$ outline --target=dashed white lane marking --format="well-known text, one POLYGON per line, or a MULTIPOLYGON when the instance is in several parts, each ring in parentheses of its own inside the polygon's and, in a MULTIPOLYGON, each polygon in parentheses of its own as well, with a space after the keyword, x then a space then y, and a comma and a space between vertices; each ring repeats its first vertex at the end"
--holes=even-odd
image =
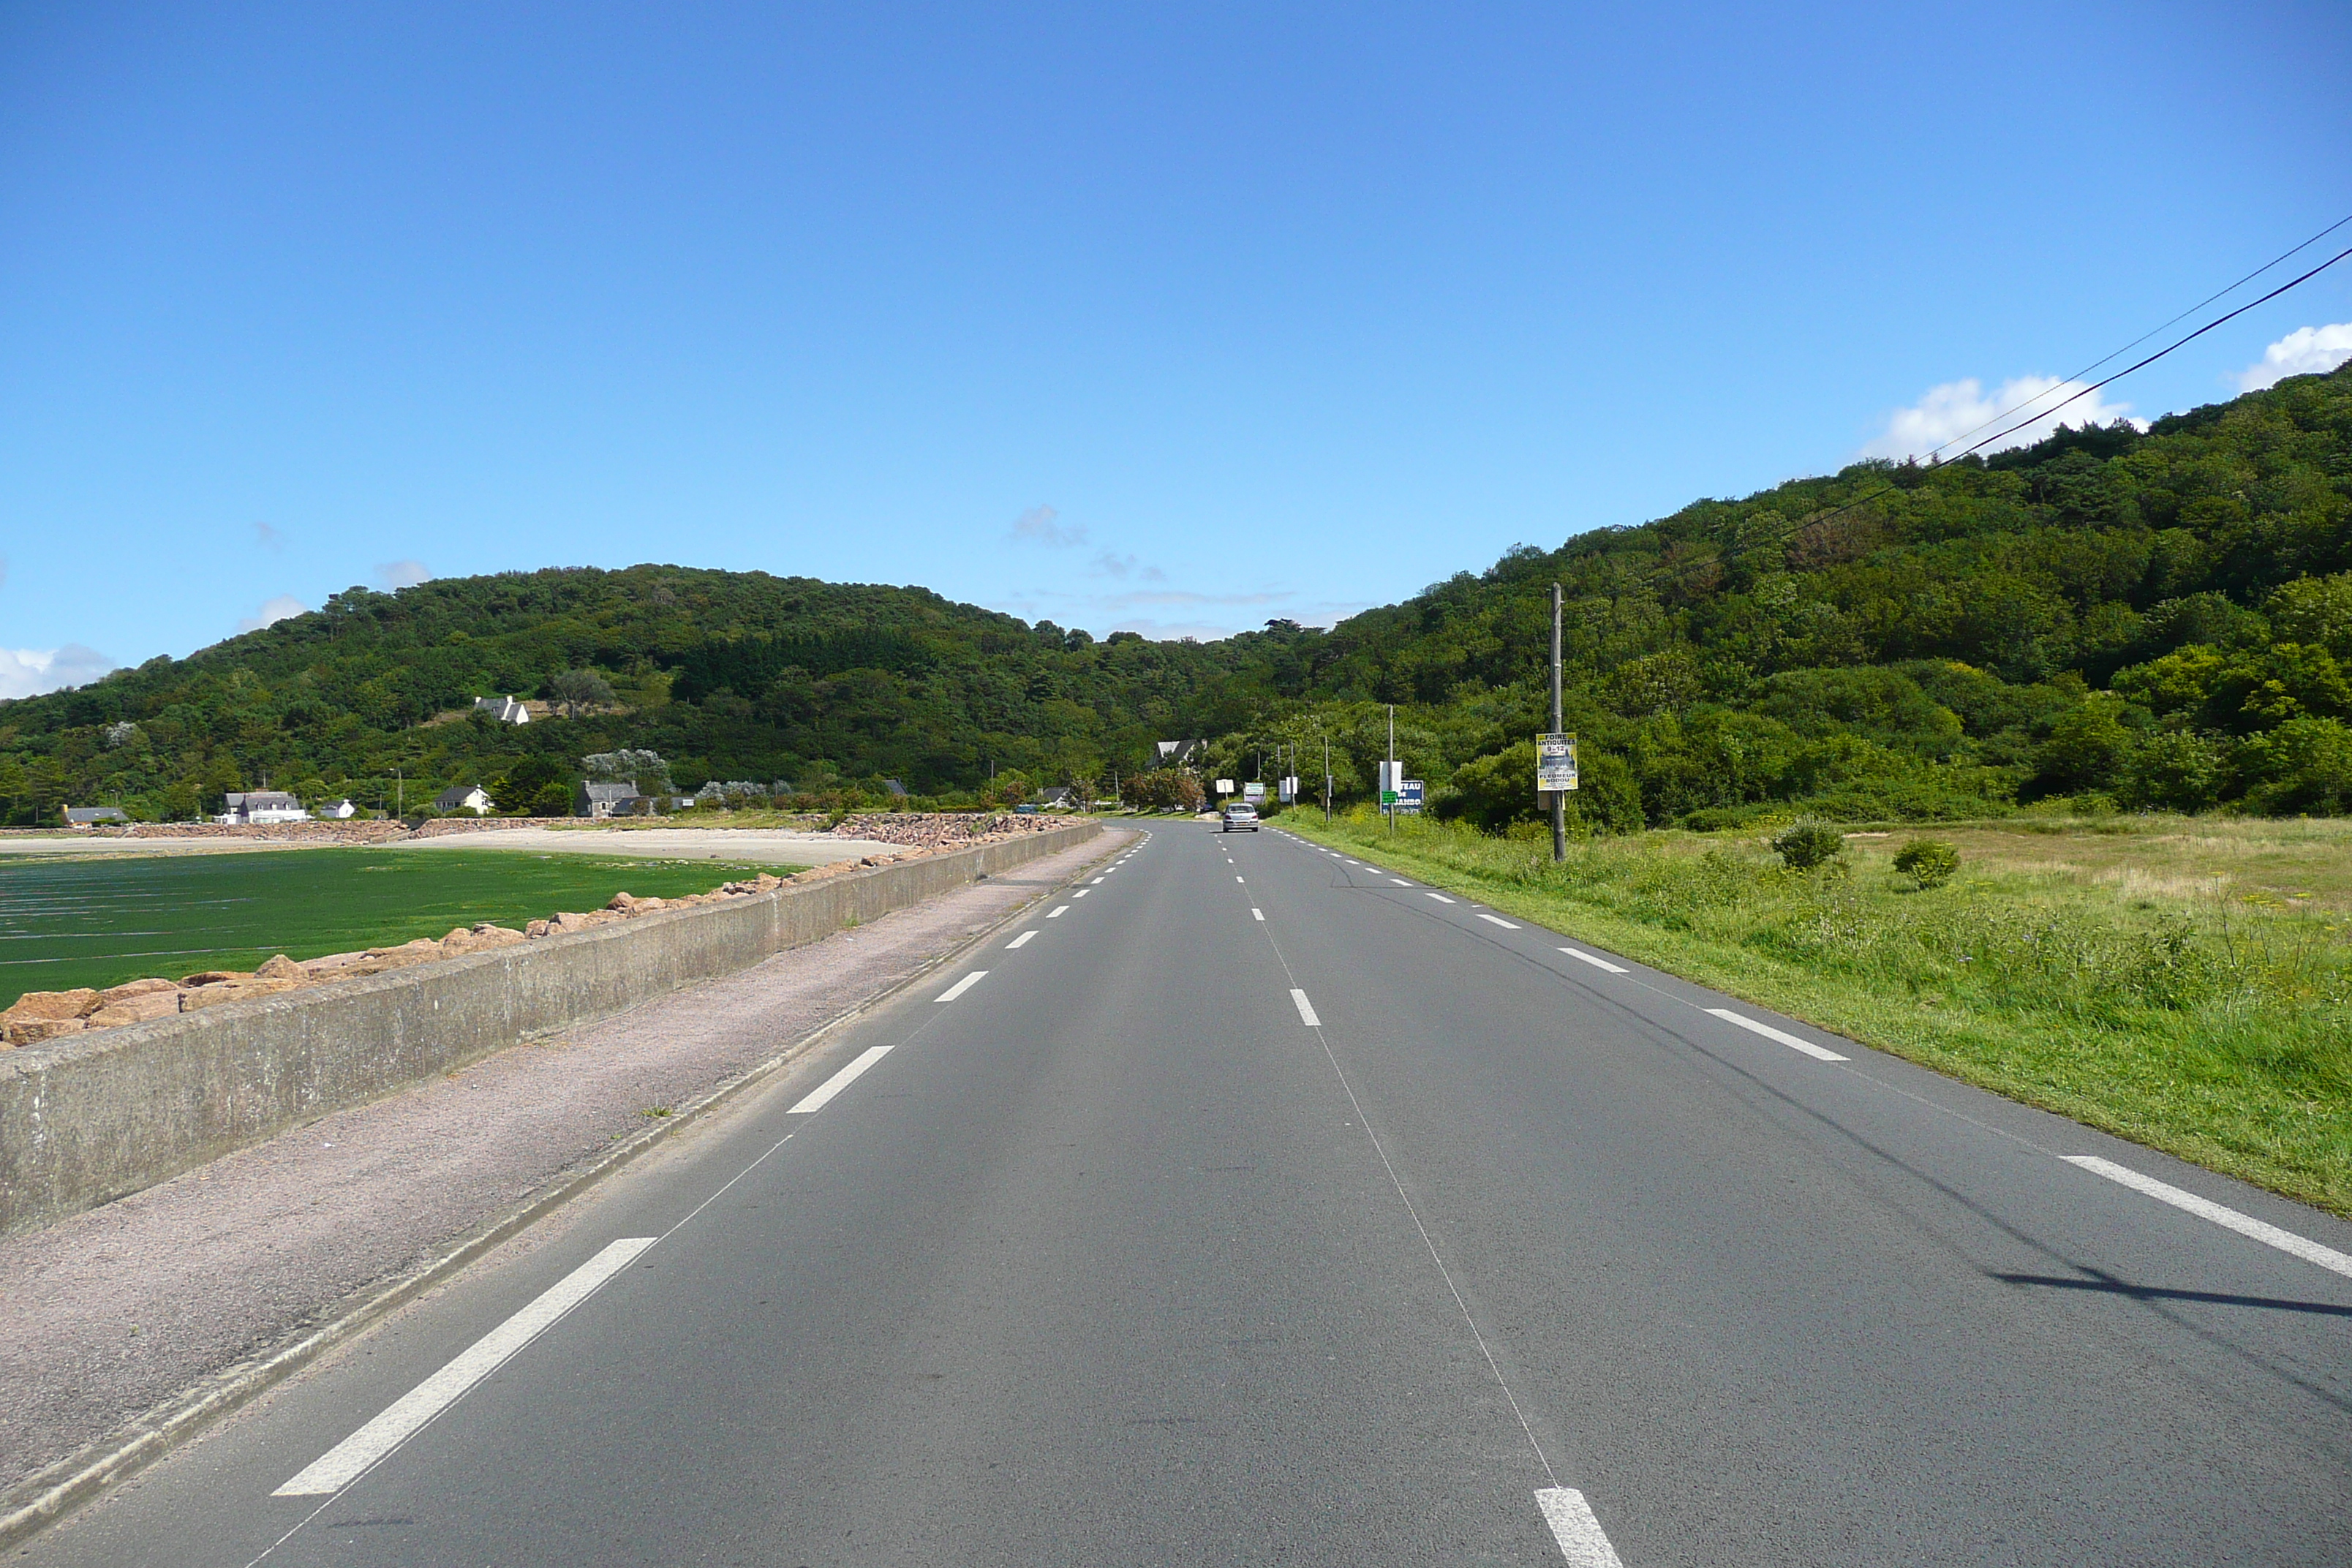
POLYGON ((336 1494, 428 1423, 656 1243, 656 1237, 617 1239, 461 1353, 276 1490, 275 1496, 317 1496, 336 1494))
POLYGON ((1091 888, 1076 889, 1070 895, 1074 900, 1085 898, 1091 891, 1091 888))
POLYGON ((1433 891, 1430 891, 1425 895, 1443 903, 1452 904, 1456 900, 1433 891))
POLYGON ((1560 947, 1559 951, 1584 963, 1610 973, 1621 974, 1630 973, 1628 969, 1591 953, 1570 947, 1560 947))
POLYGON ((1089 885, 1093 886, 1101 884, 1105 879, 1100 877, 1092 879, 1089 885))
POLYGON ((1238 874, 1235 879, 1237 883, 1244 883, 1246 879, 1238 874))
POLYGON ((1311 1026, 1319 1026, 1319 1020, 1307 994, 1302 989, 1293 988, 1290 992, 1303 1024, 1311 1026))
POLYGON ((1045 918, 1050 919, 1058 918, 1069 909, 1070 905, 1065 904, 1056 907, 1050 911, 1045 918))
POLYGON ((1265 918, 1261 910, 1254 907, 1251 911, 1255 921, 1263 921, 1265 918))
POLYGON ((966 974, 936 999, 940 1003, 947 1003, 955 1000, 983 978, 990 972, 982 970, 975 970, 966 974))
POLYGON ((1506 929, 1517 931, 1522 927, 1495 915, 1480 912, 1477 918, 1506 929))
POLYGON ((1834 1062, 1847 1061, 1849 1058, 1727 1009, 1707 1007, 1705 1012, 1751 1032, 1776 1041, 1820 1060, 1834 1062))
POLYGON ((2060 1156, 2066 1162, 2229 1229, 2347 1277, 2352 1277, 2352 1257, 2253 1217, 2094 1155, 2060 1156))
POLYGON ((1023 932, 1006 945, 1008 950, 1017 949, 1024 945, 1039 934, 1037 929, 1031 929, 1023 932))
POLYGON ((1575 1568, 1622 1568, 1622 1563, 1582 1493, 1575 1489, 1556 1487, 1538 1489, 1535 1495, 1546 1520, 1568 1563, 1575 1568))
POLYGON ((1404 879, 1391 878, 1391 881, 1399 886, 1409 887, 1415 885, 1404 879))
POLYGON ((789 1114, 808 1114, 819 1110, 833 1098, 846 1088, 893 1048, 890 1043, 870 1047, 849 1064, 835 1073, 815 1090, 791 1108, 789 1114))

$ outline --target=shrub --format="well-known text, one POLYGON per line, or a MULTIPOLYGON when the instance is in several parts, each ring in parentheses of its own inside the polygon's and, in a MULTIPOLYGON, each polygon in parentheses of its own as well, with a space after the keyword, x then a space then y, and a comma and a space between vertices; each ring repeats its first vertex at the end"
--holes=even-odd
POLYGON ((1843 852, 1844 836, 1831 825, 1814 820, 1801 820, 1771 839, 1770 846, 1790 869, 1809 870, 1831 862, 1843 852))
POLYGON ((1955 846, 1941 841, 1917 838, 1907 841, 1895 854, 1893 864, 1895 870, 1910 878, 1919 889, 1926 889, 1941 886, 1956 873, 1960 864, 1960 858, 1955 846))

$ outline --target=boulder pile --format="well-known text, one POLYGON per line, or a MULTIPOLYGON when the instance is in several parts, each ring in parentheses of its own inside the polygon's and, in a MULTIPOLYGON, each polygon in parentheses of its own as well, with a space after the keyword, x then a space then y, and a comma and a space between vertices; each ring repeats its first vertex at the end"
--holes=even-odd
POLYGON ((832 829, 833 835, 923 848, 961 847, 1066 826, 1066 818, 1042 815, 1019 815, 1005 813, 949 814, 908 812, 859 814, 847 816, 832 829))

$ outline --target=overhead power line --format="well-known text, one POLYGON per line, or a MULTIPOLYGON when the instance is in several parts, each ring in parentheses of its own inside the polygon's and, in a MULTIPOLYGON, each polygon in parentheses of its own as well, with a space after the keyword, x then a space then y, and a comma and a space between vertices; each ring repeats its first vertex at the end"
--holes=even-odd
MULTIPOLYGON (((2210 321, 2158 352, 2095 383, 2082 387, 2062 402, 1975 443, 1958 455, 1963 457, 2047 418, 2073 402, 2137 371, 2231 320, 2285 293, 2352 256, 2352 248, 2347 248, 2267 293, 2210 321)), ((1835 517, 1902 488, 1891 482, 1884 482, 1877 488, 1839 507, 1811 514, 1795 526, 1806 526, 1835 517)), ((2242 279, 2209 297, 2206 304, 2227 294, 2250 279, 2258 276, 2347 223, 2352 223, 2352 214, 2336 223, 2242 279)), ((2111 360, 2166 329, 2161 325, 2101 360, 2069 380, 2076 379, 2088 369, 2111 360)), ((2039 399, 2019 405, 1985 424, 1992 424, 2039 399)), ((1943 444, 1948 447, 1973 433, 1973 429, 1943 444)), ((2175 317, 2165 327, 2182 319, 2201 305, 2175 317)), ((1944 448, 1939 447, 1927 454, 1931 458, 1944 448)), ((1974 428, 1984 429, 1984 424, 1974 428)))
POLYGON ((2086 375, 2273 268, 2352 221, 2352 214, 2346 215, 2310 237, 2136 338, 2051 386, 1945 441, 1924 455, 1932 458, 1957 443, 2006 419, 2086 375))
POLYGON ((2348 248, 2270 292, 2209 322, 2161 350, 2095 383, 2084 386, 2051 408, 1969 447, 1961 455, 1966 456, 2020 429, 2047 418, 2069 404, 2162 358, 2198 337, 2284 293, 2352 255, 2352 248, 2348 248))

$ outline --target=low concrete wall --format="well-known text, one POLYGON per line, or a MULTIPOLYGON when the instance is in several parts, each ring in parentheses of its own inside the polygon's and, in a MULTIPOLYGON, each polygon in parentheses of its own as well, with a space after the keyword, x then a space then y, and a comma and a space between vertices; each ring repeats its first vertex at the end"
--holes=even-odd
POLYGON ((987 845, 525 944, 0 1053, 0 1236, 41 1225, 138 1190, 309 1120, 370 1100, 531 1037, 620 1012, 669 990, 745 969, 785 950, 1081 843, 1100 827, 1084 823, 987 845))

